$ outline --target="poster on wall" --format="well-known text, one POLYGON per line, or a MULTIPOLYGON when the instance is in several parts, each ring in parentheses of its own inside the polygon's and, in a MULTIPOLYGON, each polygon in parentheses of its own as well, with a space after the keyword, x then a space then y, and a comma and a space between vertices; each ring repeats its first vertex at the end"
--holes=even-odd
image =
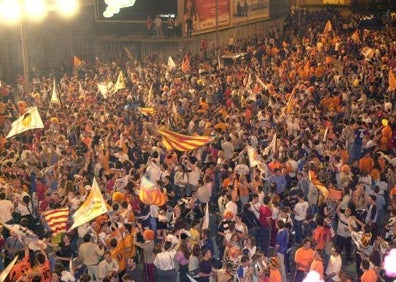
POLYGON ((269 2, 271 0, 231 0, 233 5, 232 10, 233 21, 238 22, 254 20, 260 18, 269 18, 270 5, 269 2))
MULTIPOLYGON (((184 0, 184 12, 183 16, 184 22, 186 28, 185 32, 189 33, 188 28, 193 33, 215 28, 216 26, 216 1, 210 0, 184 0)), ((230 24, 230 0, 218 0, 217 10, 218 14, 218 22, 219 26, 226 26, 230 24)))

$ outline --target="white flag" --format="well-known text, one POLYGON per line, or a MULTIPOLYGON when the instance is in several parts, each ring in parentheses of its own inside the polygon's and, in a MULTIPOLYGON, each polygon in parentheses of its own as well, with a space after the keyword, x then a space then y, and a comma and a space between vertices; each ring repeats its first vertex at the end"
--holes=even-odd
POLYGON ((95 178, 94 178, 91 190, 89 194, 83 204, 77 209, 73 215, 74 224, 70 227, 69 231, 103 214, 108 212, 107 208, 106 203, 103 198, 98 184, 95 178))
POLYGON ((169 56, 168 59, 168 66, 171 71, 173 68, 176 68, 176 65, 171 56, 169 56))
POLYGON ((125 79, 124 75, 123 74, 122 70, 121 70, 118 75, 117 81, 116 82, 114 86, 114 91, 117 92, 119 90, 125 89, 126 88, 125 79))
POLYGON ((204 229, 208 229, 209 227, 209 203, 206 203, 205 214, 203 220, 202 226, 202 230, 204 229))
POLYGON ((108 93, 108 85, 104 83, 98 83, 97 85, 98 89, 105 99, 106 97, 107 99, 108 93))
POLYGON ((25 113, 12 123, 11 128, 6 138, 9 138, 23 132, 31 129, 44 128, 44 126, 38 110, 36 106, 34 107, 28 108, 25 113))
POLYGON ((56 104, 60 105, 61 104, 58 93, 57 94, 56 86, 56 82, 54 78, 53 87, 52 94, 50 102, 52 104, 56 104))
POLYGON ((8 275, 12 269, 16 262, 18 258, 18 256, 15 256, 14 258, 0 274, 0 282, 1 282, 5 281, 8 275))
POLYGON ((271 142, 263 151, 263 155, 266 155, 268 159, 273 156, 276 151, 276 142, 277 140, 276 133, 275 133, 271 142))
POLYGON ((265 84, 259 77, 260 76, 256 76, 256 81, 264 88, 262 89, 266 89, 266 85, 265 84))

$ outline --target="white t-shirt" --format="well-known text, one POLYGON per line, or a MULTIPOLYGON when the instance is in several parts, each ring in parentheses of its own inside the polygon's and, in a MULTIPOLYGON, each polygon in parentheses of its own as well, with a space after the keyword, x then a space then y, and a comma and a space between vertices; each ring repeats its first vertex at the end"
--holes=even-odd
POLYGON ((330 257, 329 263, 326 270, 326 274, 329 275, 335 272, 338 274, 333 277, 332 278, 333 281, 340 281, 340 279, 338 273, 340 272, 342 265, 342 259, 340 255, 336 256, 336 257, 332 255, 330 257))
POLYGON ((308 202, 304 201, 305 202, 299 202, 295 205, 294 210, 295 214, 296 212, 295 219, 295 220, 302 221, 306 219, 307 211, 309 206, 308 202))
POLYGON ((13 219, 12 215, 12 211, 14 207, 13 203, 11 201, 4 199, 5 200, 0 200, 0 220, 5 223, 13 219))

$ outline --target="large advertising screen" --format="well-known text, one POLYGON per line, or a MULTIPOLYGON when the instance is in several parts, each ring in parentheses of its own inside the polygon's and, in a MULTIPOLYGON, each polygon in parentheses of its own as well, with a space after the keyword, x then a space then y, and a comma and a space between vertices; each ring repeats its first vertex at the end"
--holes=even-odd
POLYGON ((216 9, 218 14, 218 22, 219 26, 226 26, 230 24, 230 0, 218 0, 217 10, 216 7, 216 1, 210 0, 184 0, 183 10, 183 18, 185 24, 188 20, 192 21, 192 33, 197 32, 215 28, 216 26, 216 9))
POLYGON ((262 18, 270 18, 270 5, 269 0, 231 0, 233 5, 232 6, 232 10, 233 22, 238 23, 236 22, 248 21, 257 19, 262 18))
POLYGON ((95 0, 96 16, 97 21, 114 21, 112 22, 121 21, 145 21, 148 15, 153 18, 157 15, 177 15, 177 0, 136 0, 133 6, 119 9, 118 13, 114 13, 112 17, 106 17, 103 15, 106 10, 108 6, 104 0, 95 0))

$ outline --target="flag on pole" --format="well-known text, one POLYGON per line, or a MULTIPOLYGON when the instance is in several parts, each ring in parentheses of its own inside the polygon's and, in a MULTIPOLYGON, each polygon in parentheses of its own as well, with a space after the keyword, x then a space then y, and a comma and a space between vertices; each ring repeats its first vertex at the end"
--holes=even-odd
POLYGON ((158 129, 158 133, 162 136, 162 142, 164 146, 165 146, 167 150, 186 151, 191 151, 196 149, 212 141, 214 137, 208 136, 189 136, 181 134, 171 131, 167 129, 158 129))
POLYGON ((176 66, 176 65, 174 61, 170 55, 168 58, 168 68, 171 70, 177 67, 176 66))
POLYGON ((124 89, 126 88, 124 75, 123 74, 122 70, 121 70, 118 75, 117 81, 116 82, 114 86, 114 91, 117 92, 119 90, 124 89))
POLYGON ((249 89, 253 81, 252 78, 251 74, 249 73, 248 77, 245 84, 245 89, 249 89))
POLYGON ((61 102, 59 96, 57 92, 56 86, 56 82, 54 78, 53 87, 52 94, 51 98, 50 103, 53 104, 61 105, 61 102))
POLYGON ((129 60, 133 60, 133 56, 130 51, 127 47, 124 47, 124 51, 125 51, 127 56, 129 60))
POLYGON ((313 185, 315 185, 320 192, 323 195, 325 202, 329 195, 329 191, 328 190, 317 178, 316 172, 310 169, 308 173, 309 179, 313 185))
POLYGON ((38 110, 36 106, 27 109, 26 112, 11 124, 11 129, 6 137, 7 138, 8 138, 12 137, 23 132, 31 129, 44 128, 44 126, 38 110))
POLYGON ((56 235, 60 233, 65 233, 67 230, 67 223, 69 215, 69 208, 59 208, 61 209, 56 209, 47 211, 42 213, 42 214, 46 221, 53 235, 56 235))
POLYGON ((10 273, 18 258, 18 255, 16 255, 13 259, 7 266, 7 267, 3 269, 3 270, 0 274, 0 282, 2 282, 6 281, 6 279, 9 273, 10 273))
POLYGON ((81 69, 83 65, 83 61, 78 57, 77 56, 73 56, 73 68, 72 66, 73 75, 76 75, 80 69, 81 69))
POLYGON ((360 42, 360 39, 359 32, 357 29, 351 36, 352 39, 356 42, 360 42))
POLYGON ((190 61, 189 56, 186 54, 183 59, 181 69, 182 67, 182 70, 184 74, 188 74, 191 70, 190 61))
POLYGON ((209 203, 206 203, 205 212, 202 224, 202 230, 210 228, 209 227, 209 203))
POLYGON ((329 31, 333 29, 330 21, 329 19, 326 23, 326 24, 324 28, 323 34, 325 34, 329 32, 329 31))
POLYGON ((276 133, 275 133, 272 139, 272 140, 268 146, 263 150, 263 154, 267 156, 269 159, 276 151, 277 135, 276 133))
POLYGON ((329 126, 327 126, 325 130, 323 138, 323 142, 326 142, 327 138, 328 130, 329 130, 329 126))
POLYGON ((148 103, 151 103, 152 102, 153 90, 153 83, 152 83, 149 90, 147 100, 148 103))
POLYGON ((106 204, 104 200, 98 184, 95 178, 94 178, 91 190, 89 194, 84 202, 75 212, 72 217, 74 221, 73 225, 70 227, 69 231, 103 214, 108 212, 106 204))
POLYGON ((217 59, 218 69, 220 70, 222 67, 220 56, 220 54, 218 54, 217 59))
POLYGON ((173 116, 175 119, 176 120, 180 120, 181 118, 181 116, 180 115, 177 107, 175 101, 173 101, 172 104, 172 112, 173 116))
POLYGON ((102 83, 97 83, 97 85, 98 89, 105 99, 106 97, 107 99, 108 93, 108 84, 102 83))
POLYGON ((139 197, 142 202, 147 205, 154 205, 161 206, 165 205, 168 199, 166 193, 166 191, 162 192, 159 186, 154 183, 144 175, 141 179, 139 195, 139 197))
POLYGON ((85 91, 82 86, 81 82, 79 80, 79 93, 80 97, 84 97, 85 99, 85 91))
POLYGON ((396 74, 392 71, 394 70, 389 70, 389 85, 388 90, 391 91, 396 90, 396 74))
POLYGON ((153 108, 146 108, 138 107, 138 111, 145 116, 150 116, 154 114, 155 113, 155 109, 153 108))
POLYGON ((256 80, 260 85, 260 86, 264 88, 262 89, 266 89, 266 85, 265 84, 259 77, 259 76, 256 75, 256 80))
POLYGON ((361 53, 365 58, 366 61, 370 61, 373 57, 375 53, 375 50, 372 48, 368 47, 364 47, 361 52, 361 53))
POLYGON ((304 73, 306 78, 308 78, 310 74, 310 61, 308 60, 304 66, 304 73))

